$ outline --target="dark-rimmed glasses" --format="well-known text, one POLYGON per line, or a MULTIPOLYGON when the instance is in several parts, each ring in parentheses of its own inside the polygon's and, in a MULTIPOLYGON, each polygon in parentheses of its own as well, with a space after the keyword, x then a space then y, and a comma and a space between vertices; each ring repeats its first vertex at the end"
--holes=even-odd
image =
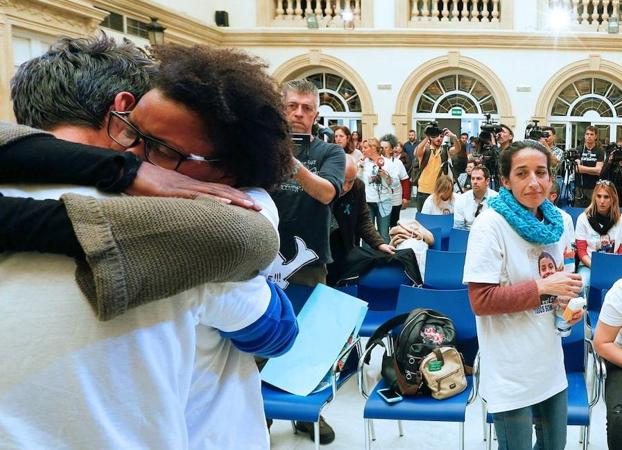
POLYGON ((189 160, 210 163, 220 162, 222 158, 212 158, 191 154, 187 155, 167 144, 144 134, 135 126, 128 121, 129 112, 123 112, 111 111, 109 115, 108 130, 108 134, 111 139, 125 149, 133 147, 137 145, 142 141, 144 145, 145 158, 150 163, 163 168, 171 170, 177 170, 183 162, 189 160))

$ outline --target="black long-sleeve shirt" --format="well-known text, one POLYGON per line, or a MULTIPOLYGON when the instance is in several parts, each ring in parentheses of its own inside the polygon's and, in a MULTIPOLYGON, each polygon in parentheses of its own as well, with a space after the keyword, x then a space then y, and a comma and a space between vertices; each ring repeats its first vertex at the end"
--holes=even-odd
MULTIPOLYGON (((52 136, 37 135, 20 139, 0 147, 0 183, 57 183, 93 186, 105 192, 117 193, 126 190, 133 181, 141 162, 136 156, 130 153, 119 153, 113 151, 57 139, 52 136)), ((26 198, 3 197, 0 189, 0 251, 37 251, 49 253, 57 253, 81 257, 83 253, 75 234, 63 203, 57 200, 37 200, 26 198)))

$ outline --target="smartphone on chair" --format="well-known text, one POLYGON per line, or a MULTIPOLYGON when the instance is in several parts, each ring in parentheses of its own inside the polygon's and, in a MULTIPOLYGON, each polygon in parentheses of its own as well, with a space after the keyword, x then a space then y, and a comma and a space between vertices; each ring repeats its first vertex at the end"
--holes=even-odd
POLYGON ((395 392, 391 389, 389 388, 379 389, 378 394, 385 402, 390 403, 390 404, 399 402, 403 400, 403 398, 400 394, 395 392))

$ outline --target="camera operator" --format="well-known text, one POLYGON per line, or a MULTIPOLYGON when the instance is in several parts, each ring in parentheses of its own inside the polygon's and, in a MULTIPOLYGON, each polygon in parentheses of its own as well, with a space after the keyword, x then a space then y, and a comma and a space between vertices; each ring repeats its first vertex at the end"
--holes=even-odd
POLYGON ((514 134, 511 128, 504 124, 499 124, 500 130, 496 135, 496 143, 499 147, 500 151, 501 151, 509 147, 513 142, 514 134))
POLYGON ((575 161, 577 164, 575 182, 575 207, 587 207, 591 202, 593 190, 602 170, 604 162, 604 152, 598 143, 598 129, 593 126, 589 126, 585 129, 583 149, 580 152, 580 158, 575 161))
POLYGON ((563 160, 564 151, 560 148, 556 146, 556 132, 554 128, 550 126, 542 127, 542 137, 540 141, 545 147, 551 151, 552 157, 551 164, 552 162, 552 175, 560 175, 560 167, 559 163, 563 160))
MULTIPOLYGON (((433 121, 428 124, 424 130, 425 137, 417 147, 415 154, 419 162, 419 168, 414 180, 418 186, 416 201, 416 206, 418 211, 422 210, 423 204, 429 195, 433 193, 436 180, 447 162, 450 155, 456 154, 456 148, 460 148, 460 143, 455 134, 446 128, 440 129, 437 123, 433 121), (449 139, 449 149, 443 151, 443 142, 446 137, 449 139)), ((453 174, 446 173, 450 176, 453 174)))
MULTIPOLYGON (((604 180, 608 180, 613 183, 617 191, 618 192, 622 192, 622 145, 617 145, 612 143, 606 149, 609 154, 600 174, 600 178, 604 180)), ((622 206, 622 196, 619 196, 619 206, 622 206)))

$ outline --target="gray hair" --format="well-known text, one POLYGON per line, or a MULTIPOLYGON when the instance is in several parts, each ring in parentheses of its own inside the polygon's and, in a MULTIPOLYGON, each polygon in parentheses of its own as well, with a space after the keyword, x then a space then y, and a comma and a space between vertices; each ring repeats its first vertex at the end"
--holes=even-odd
POLYGON ((298 94, 313 94, 316 98, 316 109, 319 108, 320 102, 319 94, 317 86, 313 83, 306 79, 294 79, 296 80, 291 80, 284 83, 282 88, 283 98, 290 92, 294 92, 298 94))
POLYGON ((11 81, 11 95, 15 115, 18 123, 42 129, 50 129, 61 124, 84 125, 100 129, 103 126, 107 113, 117 94, 124 91, 132 93, 138 99, 150 89, 150 79, 155 72, 155 65, 149 57, 132 43, 126 40, 121 44, 117 44, 114 39, 102 33, 96 37, 86 38, 62 38, 55 42, 46 53, 22 64, 11 81))
POLYGON ((383 141, 388 142, 391 147, 391 148, 395 148, 398 144, 398 140, 396 136, 390 133, 383 135, 379 140, 379 141, 383 141))

